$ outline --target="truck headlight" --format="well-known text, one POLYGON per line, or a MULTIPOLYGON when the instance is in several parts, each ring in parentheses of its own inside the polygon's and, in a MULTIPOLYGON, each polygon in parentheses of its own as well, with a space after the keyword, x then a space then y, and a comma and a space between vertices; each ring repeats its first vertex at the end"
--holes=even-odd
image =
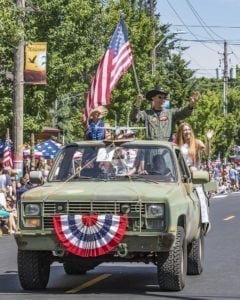
POLYGON ((40 204, 36 204, 30 203, 32 204, 26 204, 24 207, 24 215, 27 216, 39 216, 41 211, 41 209, 40 204))
POLYGON ((149 204, 151 205, 147 205, 147 217, 152 217, 154 218, 159 217, 163 217, 164 215, 164 205, 162 204, 149 204))

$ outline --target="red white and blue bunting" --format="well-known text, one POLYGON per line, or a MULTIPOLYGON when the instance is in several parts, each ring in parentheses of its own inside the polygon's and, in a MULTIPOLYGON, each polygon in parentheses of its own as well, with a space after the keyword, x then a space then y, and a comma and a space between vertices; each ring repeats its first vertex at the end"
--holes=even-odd
POLYGON ((128 222, 127 216, 119 216, 107 214, 108 215, 99 215, 94 214, 90 215, 55 215, 53 218, 54 228, 59 240, 64 246, 67 251, 82 257, 96 257, 108 253, 118 245, 124 236, 128 222))

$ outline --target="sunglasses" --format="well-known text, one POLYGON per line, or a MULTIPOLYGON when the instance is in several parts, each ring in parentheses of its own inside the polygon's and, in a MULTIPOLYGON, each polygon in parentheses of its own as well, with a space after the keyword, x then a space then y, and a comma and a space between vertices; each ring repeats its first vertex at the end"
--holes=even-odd
POLYGON ((166 96, 164 95, 157 95, 156 97, 159 99, 166 99, 166 96))

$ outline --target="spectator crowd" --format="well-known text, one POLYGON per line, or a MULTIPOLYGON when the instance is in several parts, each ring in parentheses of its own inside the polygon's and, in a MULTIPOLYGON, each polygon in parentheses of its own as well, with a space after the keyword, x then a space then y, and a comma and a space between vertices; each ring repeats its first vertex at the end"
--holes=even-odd
POLYGON ((34 187, 30 180, 30 171, 36 170, 40 170, 42 173, 43 182, 45 181, 49 170, 51 165, 46 163, 46 161, 42 159, 35 168, 30 168, 32 169, 26 167, 26 162, 24 162, 23 174, 20 178, 17 171, 9 167, 3 167, 2 162, 0 162, 0 237, 3 233, 8 234, 14 234, 17 230, 17 207, 18 203, 21 199, 21 195, 28 190, 34 187))
POLYGON ((209 161, 207 167, 210 173, 211 179, 216 181, 217 183, 217 189, 214 194, 225 194, 229 192, 235 191, 239 191, 240 189, 240 162, 229 162, 225 164, 224 164, 219 161, 209 161))

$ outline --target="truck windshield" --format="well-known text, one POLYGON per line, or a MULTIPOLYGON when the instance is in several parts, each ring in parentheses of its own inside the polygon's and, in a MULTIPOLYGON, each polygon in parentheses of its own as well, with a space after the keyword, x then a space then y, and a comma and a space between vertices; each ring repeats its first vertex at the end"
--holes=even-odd
POLYGON ((124 146, 108 146, 104 147, 101 143, 101 146, 76 146, 63 148, 57 157, 48 178, 51 181, 82 180, 123 180, 136 179, 140 177, 149 180, 170 182, 176 180, 176 167, 173 160, 172 153, 167 147, 151 146, 128 145, 124 146))

